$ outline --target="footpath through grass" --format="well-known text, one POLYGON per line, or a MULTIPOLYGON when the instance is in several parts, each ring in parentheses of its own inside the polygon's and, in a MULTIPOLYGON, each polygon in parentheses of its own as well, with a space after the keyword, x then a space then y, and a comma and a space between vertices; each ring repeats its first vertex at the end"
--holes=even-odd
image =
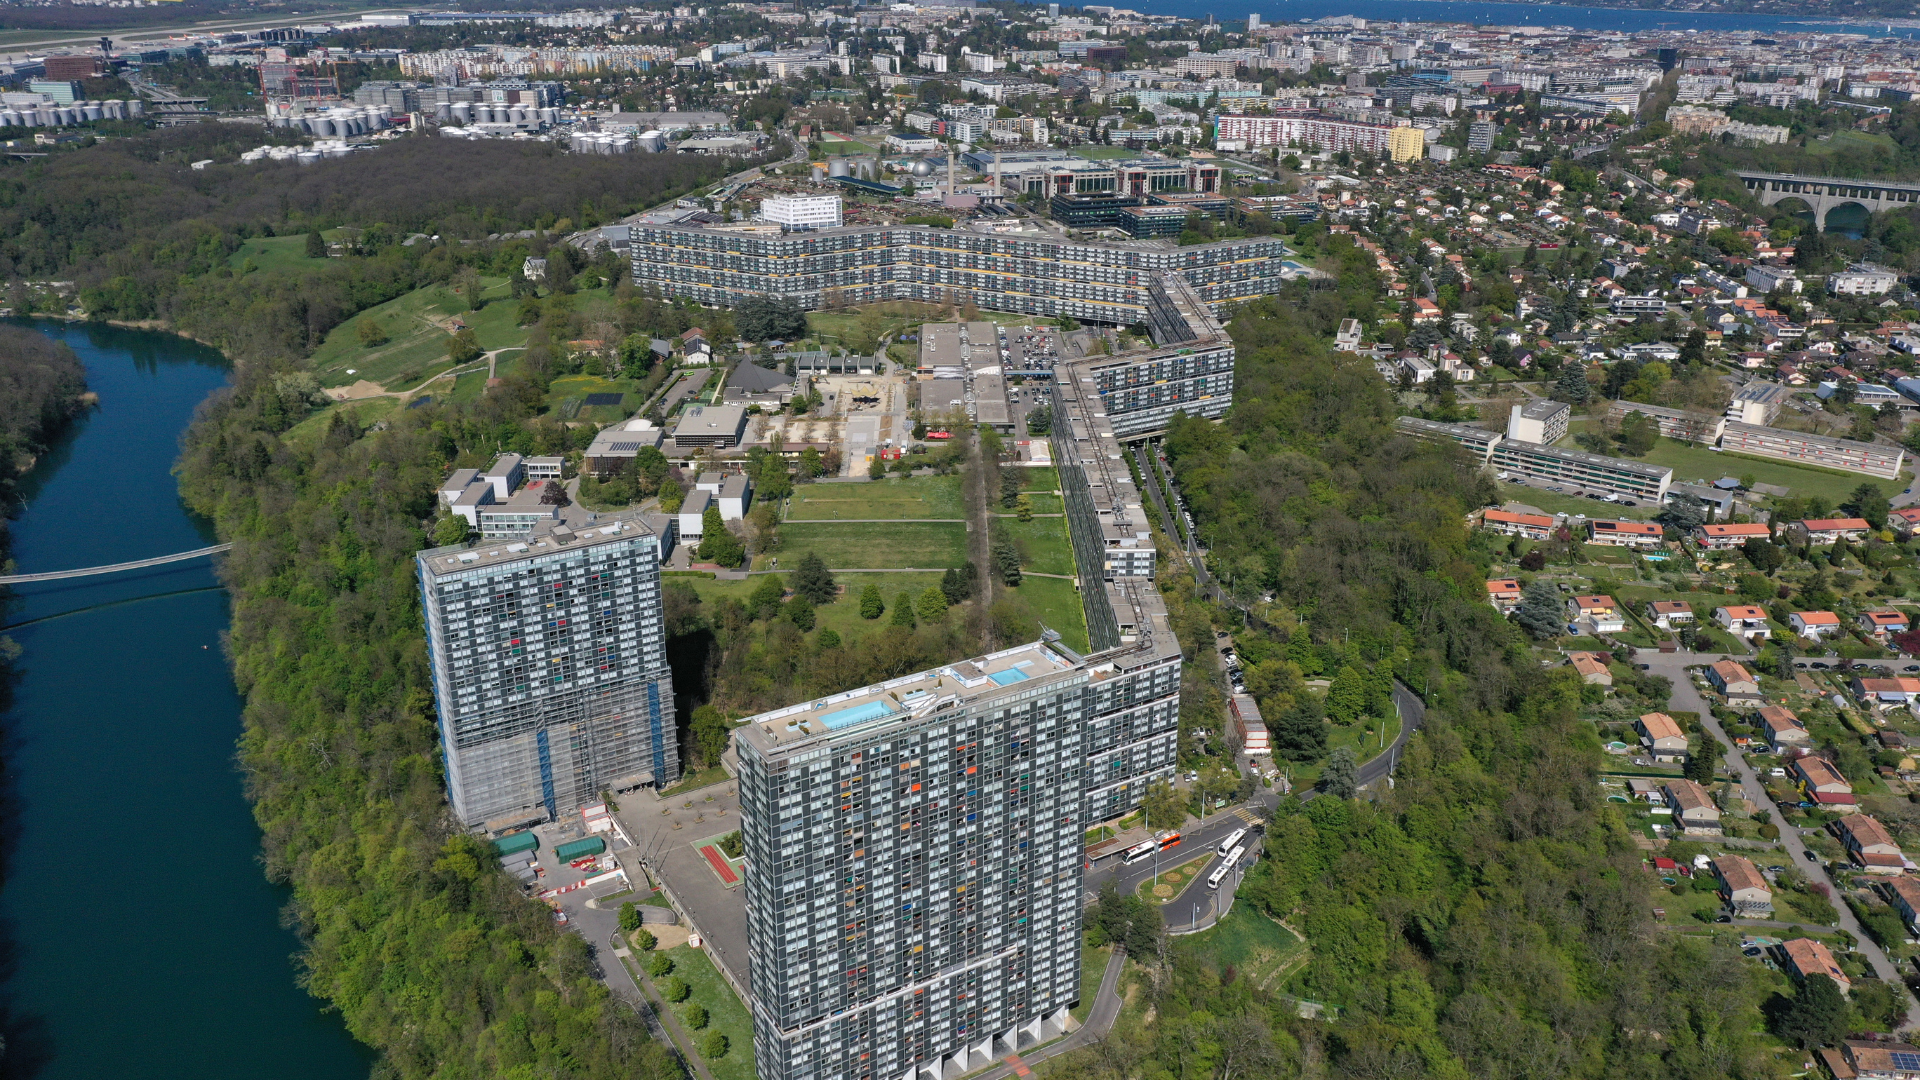
POLYGON ((491 350, 521 345, 526 341, 526 329, 517 325, 517 306, 508 300, 506 278, 482 278, 488 303, 478 311, 468 311, 466 301, 444 285, 427 286, 370 309, 334 328, 314 355, 312 368, 324 387, 342 386, 366 379, 391 390, 410 389, 424 379, 453 367, 446 352, 450 320, 457 318, 473 331, 482 349, 491 350), (377 324, 388 340, 372 347, 361 343, 358 327, 363 320, 377 324))
POLYGON ((1270 917, 1255 910, 1250 902, 1240 898, 1226 917, 1213 928, 1198 934, 1174 938, 1172 947, 1223 969, 1229 964, 1262 996, 1283 992, 1286 978, 1305 956, 1306 942, 1270 917))

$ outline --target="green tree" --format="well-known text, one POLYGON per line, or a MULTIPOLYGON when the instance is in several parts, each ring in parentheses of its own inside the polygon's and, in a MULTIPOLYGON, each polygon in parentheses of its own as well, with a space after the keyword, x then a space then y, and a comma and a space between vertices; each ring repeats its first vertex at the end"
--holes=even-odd
POLYGON ((916 626, 913 600, 909 592, 902 590, 893 603, 891 625, 910 629, 916 626))
POLYGON ((1032 522, 1034 515, 1033 506, 1030 498, 1023 493, 1015 500, 1015 508, 1017 520, 1024 522, 1032 522))
POLYGON ((917 604, 917 616, 923 622, 937 622, 945 617, 948 607, 948 600, 938 584, 928 586, 919 597, 917 604))
POLYGON ((464 518, 454 515, 448 515, 436 524, 434 534, 434 542, 436 546, 450 546, 465 543, 470 533, 470 527, 464 518))
POLYGON ((1721 750, 1721 746, 1717 739, 1703 731, 1700 736, 1697 747, 1690 752, 1683 771, 1686 778, 1701 784, 1709 784, 1713 782, 1717 771, 1721 750))
POLYGON ((328 258, 328 244, 317 229, 309 232, 305 242, 305 253, 307 258, 328 258))
POLYGON ((1577 405, 1586 403, 1593 397, 1583 364, 1576 360, 1568 363, 1555 384, 1553 395, 1556 399, 1577 405))
POLYGON ((1311 633, 1307 625, 1303 622, 1296 623, 1289 635, 1286 647, 1286 659, 1297 667, 1304 676, 1315 676, 1321 673, 1322 668, 1320 658, 1313 646, 1311 633))
POLYGON ((877 584, 870 582, 862 589, 859 605, 860 614, 862 618, 870 620, 878 619, 885 611, 885 605, 880 588, 877 584))
POLYGON ((744 561, 744 545, 726 527, 717 506, 710 503, 703 514, 702 536, 697 552, 699 558, 728 568, 737 567, 744 561))
POLYGON ((630 901, 621 903, 618 914, 618 925, 621 930, 630 933, 640 928, 641 924, 641 916, 638 906, 634 903, 630 901))
POLYGON ((1515 620, 1521 627, 1537 637, 1554 637, 1564 632, 1565 619, 1564 608, 1559 592, 1553 583, 1546 579, 1536 579, 1523 590, 1521 603, 1515 614, 1515 620))
POLYGON ((710 1021, 707 1009, 702 1005, 695 1003, 686 1007, 682 1014, 683 1022, 688 1029, 697 1031, 706 1028, 710 1021))
POLYGON ((463 328, 448 337, 446 341, 446 352, 450 360, 455 364, 465 364, 481 357, 485 353, 471 328, 463 328))
POLYGON ((1366 676, 1354 667, 1345 665, 1336 675, 1330 685, 1327 695, 1327 714, 1335 723, 1350 724, 1364 714, 1368 701, 1368 686, 1366 676))
POLYGON ((691 716, 690 729, 695 751, 702 762, 709 767, 718 765, 729 743, 732 727, 720 710, 709 703, 695 708, 691 716))
POLYGON ((1825 974, 1812 974, 1803 979, 1788 1002, 1776 1012, 1774 1030, 1782 1039, 1806 1049, 1838 1042, 1846 1034, 1849 1009, 1847 999, 1836 983, 1825 974))
POLYGON ((1356 756, 1351 747, 1343 746, 1336 749, 1329 758, 1318 782, 1319 789, 1327 795, 1342 799, 1351 799, 1357 795, 1356 756))
POLYGON ((778 615, 785 597, 786 587, 780 574, 767 574, 760 577, 759 583, 750 594, 746 602, 746 607, 750 617, 757 619, 771 619, 778 615))
POLYGON ((802 450, 799 461, 799 475, 805 479, 813 479, 822 475, 824 471, 823 458, 817 447, 809 446, 802 450))
POLYGON ((811 631, 817 623, 817 613, 813 604, 805 595, 797 595, 784 605, 782 614, 786 619, 803 632, 811 631))
POLYGON ((670 975, 675 969, 675 964, 672 958, 663 953, 654 953, 649 959, 646 966, 647 975, 655 979, 660 979, 670 975))
POLYGON ((729 1038, 721 1031, 709 1029, 701 1038, 698 1047, 701 1057, 707 1060, 717 1060, 723 1057, 728 1053, 730 1046, 729 1038))
POLYGON ((815 552, 808 552, 803 558, 791 578, 791 586, 796 594, 805 597, 814 604, 821 605, 834 602, 838 595, 837 583, 823 560, 815 552))
POLYGON ((1188 798, 1172 784, 1164 780, 1158 780, 1150 784, 1142 800, 1142 806, 1146 815, 1146 826, 1151 831, 1161 831, 1179 828, 1188 816, 1188 798))
MULTIPOLYGON (((676 976, 667 978, 661 985, 660 989, 663 996, 671 1003, 679 1003, 687 1000, 691 994, 691 987, 682 979, 676 976)), ((662 954, 655 954, 663 958, 662 954)))
POLYGON ((650 931, 641 926, 633 931, 630 936, 630 940, 634 948, 644 952, 653 950, 659 944, 656 936, 650 931))
POLYGON ((1306 694, 1300 694, 1294 698, 1293 702, 1275 716, 1270 729, 1270 739, 1275 754, 1297 763, 1317 760, 1326 753, 1327 735, 1323 707, 1318 699, 1306 694))
POLYGON ((1868 482, 1859 485, 1839 507, 1853 516, 1864 519, 1875 529, 1884 528, 1891 509, 1890 501, 1876 484, 1868 482))
POLYGON ((1760 537, 1746 541, 1742 548, 1743 554, 1756 569, 1766 574, 1772 574, 1783 565, 1787 557, 1786 549, 1760 537))
POLYGON ((684 504, 685 496, 685 489, 676 482, 669 479, 663 482, 659 490, 659 505, 662 512, 669 514, 677 513, 684 504))
POLYGON ((363 317, 356 322, 356 334, 363 347, 374 347, 388 342, 389 336, 379 322, 371 317, 363 317))
POLYGON ((1008 538, 1003 536, 994 542, 992 553, 996 571, 1000 574, 1004 583, 1012 588, 1020 585, 1022 577, 1019 552, 1015 544, 1008 538))

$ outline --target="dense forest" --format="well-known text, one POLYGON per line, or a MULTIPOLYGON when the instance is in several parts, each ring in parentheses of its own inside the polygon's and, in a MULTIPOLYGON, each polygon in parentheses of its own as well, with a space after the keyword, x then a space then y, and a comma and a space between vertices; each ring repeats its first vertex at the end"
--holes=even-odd
MULTIPOLYGON (((10 534, 6 519, 19 508, 18 484, 23 474, 66 426, 90 403, 84 366, 68 346, 21 327, 0 324, 0 573, 11 566, 10 534)), ((0 635, 0 713, 6 709, 10 666, 18 648, 10 639, 0 635)), ((9 587, 0 585, 0 617, 6 613, 9 587)))
MULTIPOLYGON (((490 236, 532 229, 561 231, 603 223, 716 179, 738 163, 696 156, 658 155, 640 160, 564 153, 552 145, 416 137, 394 140, 373 152, 302 167, 290 163, 221 164, 263 141, 260 132, 226 125, 196 125, 0 167, 0 279, 74 281, 82 305, 93 318, 158 321, 219 347, 236 359, 297 359, 350 315, 429 283, 450 280, 463 266, 510 277, 528 251, 526 243, 488 241, 490 236), (341 226, 358 229, 348 255, 294 267, 231 265, 248 238, 307 233, 341 226), (197 171, 189 163, 209 159, 217 164, 197 171)), ((16 286, 12 306, 24 310, 31 298, 16 286)))
MULTIPOLYGON (((1396 437, 1389 394, 1365 363, 1329 352, 1310 321, 1311 297, 1291 296, 1251 303, 1229 326, 1239 346, 1235 408, 1223 424, 1177 422, 1165 444, 1223 580, 1240 601, 1214 613, 1266 659, 1248 671, 1270 723, 1310 701, 1301 680, 1327 664, 1398 675, 1425 694, 1430 709, 1389 790, 1360 799, 1284 800, 1240 897, 1304 934, 1312 957, 1284 991, 1336 1007, 1333 1019, 1300 1020, 1294 1003, 1212 961, 1200 946, 1143 934, 1129 905, 1109 897, 1096 906, 1091 922, 1143 960, 1150 1019, 1069 1060, 1063 1071, 1074 1080, 1237 1075, 1287 1077, 1747 1077, 1773 1074, 1758 1037, 1768 977, 1729 949, 1653 930, 1649 881, 1620 818, 1598 797, 1596 738, 1576 720, 1580 686, 1563 671, 1542 671, 1484 598, 1484 562, 1462 521, 1488 492, 1453 450, 1396 437)), ((1196 605, 1190 579, 1172 572, 1162 581, 1181 609, 1196 605)), ((1364 675, 1352 704, 1364 708, 1364 675)))

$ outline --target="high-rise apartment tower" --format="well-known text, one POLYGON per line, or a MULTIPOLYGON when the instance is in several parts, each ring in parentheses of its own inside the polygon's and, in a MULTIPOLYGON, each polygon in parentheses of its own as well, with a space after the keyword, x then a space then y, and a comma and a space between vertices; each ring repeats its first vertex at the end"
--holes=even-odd
POLYGON ((679 774, 671 681, 666 658, 659 566, 660 538, 633 513, 541 523, 525 538, 429 549, 416 556, 451 804, 465 826, 495 831, 531 821, 553 819, 597 798, 599 792, 672 782, 679 774))

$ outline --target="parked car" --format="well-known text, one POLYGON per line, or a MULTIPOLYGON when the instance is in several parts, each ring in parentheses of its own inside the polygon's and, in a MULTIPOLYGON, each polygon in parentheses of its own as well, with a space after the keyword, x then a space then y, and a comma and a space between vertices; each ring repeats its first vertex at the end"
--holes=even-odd
POLYGON ((1803 852, 1804 856, 1808 861, 1817 863, 1819 859, 1818 855, 1814 851, 1808 850, 1803 852))

